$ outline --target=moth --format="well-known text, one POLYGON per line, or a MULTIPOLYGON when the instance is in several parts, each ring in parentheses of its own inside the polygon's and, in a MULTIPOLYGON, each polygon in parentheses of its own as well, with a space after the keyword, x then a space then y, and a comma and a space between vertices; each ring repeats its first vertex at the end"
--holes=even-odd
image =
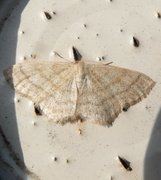
POLYGON ((4 71, 4 76, 11 86, 12 85, 16 92, 32 101, 36 106, 40 108, 42 114, 46 115, 48 119, 56 123, 64 124, 70 122, 72 123, 80 121, 87 121, 106 126, 111 126, 115 119, 120 114, 122 110, 126 110, 131 106, 137 103, 147 96, 156 83, 151 78, 144 74, 136 71, 101 63, 91 62, 78 58, 74 62, 70 62, 63 59, 54 62, 50 61, 30 60, 13 65, 4 71))

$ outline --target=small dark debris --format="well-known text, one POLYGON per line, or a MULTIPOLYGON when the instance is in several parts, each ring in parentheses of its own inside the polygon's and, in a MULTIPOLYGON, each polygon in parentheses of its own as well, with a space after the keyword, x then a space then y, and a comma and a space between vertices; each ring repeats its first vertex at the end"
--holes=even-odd
POLYGON ((23 60, 26 60, 27 59, 25 55, 23 58, 23 60))
POLYGON ((134 47, 139 47, 140 43, 138 39, 135 37, 133 37, 133 43, 134 47))
POLYGON ((126 111, 128 110, 130 106, 127 102, 122 109, 124 112, 128 112, 126 111))
POLYGON ((147 110, 151 109, 151 106, 145 106, 146 111, 147 110))
POLYGON ((51 12, 55 15, 56 15, 56 12, 55 11, 51 12))
POLYGON ((25 32, 24 31, 20 31, 21 34, 25 34, 25 32))
POLYGON ((103 60, 105 60, 105 57, 103 56, 100 58, 103 60))
POLYGON ((41 110, 39 105, 34 104, 35 114, 39 116, 43 115, 42 114, 42 110, 41 110))
POLYGON ((100 61, 102 60, 101 57, 96 58, 100 61))
POLYGON ((96 35, 98 38, 99 34, 99 33, 97 33, 96 35))
POLYGON ((87 25, 86 24, 83 25, 86 29, 87 25))
POLYGON ((82 134, 82 130, 80 129, 78 129, 79 136, 80 135, 82 134))
POLYGON ((120 32, 123 32, 123 29, 120 29, 120 32))
POLYGON ((69 163, 69 161, 70 160, 66 159, 66 163, 69 163))
POLYGON ((54 161, 57 161, 59 159, 56 157, 54 157, 54 161))
POLYGON ((120 162, 127 171, 132 171, 132 169, 130 165, 131 163, 129 161, 122 157, 118 156, 118 158, 120 162))
POLYGON ((160 19, 161 17, 161 15, 158 11, 156 14, 156 17, 160 19))
POLYGON ((82 56, 79 52, 75 47, 72 47, 74 57, 75 61, 80 61, 82 58, 82 56))
POLYGON ((45 15, 48 20, 51 20, 52 18, 52 17, 48 12, 44 12, 45 15))
POLYGON ((127 107, 123 107, 122 111, 123 110, 125 112, 127 112, 128 108, 127 107))
POLYGON ((31 56, 30 54, 31 58, 35 59, 36 58, 36 54, 31 54, 31 56))

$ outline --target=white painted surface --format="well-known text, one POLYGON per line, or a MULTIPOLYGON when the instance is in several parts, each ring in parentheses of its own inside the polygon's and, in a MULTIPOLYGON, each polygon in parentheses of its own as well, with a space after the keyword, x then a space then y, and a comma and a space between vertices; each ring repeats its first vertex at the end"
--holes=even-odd
MULTIPOLYGON (((115 0, 111 1, 73 0, 69 1, 61 0, 54 1, 49 0, 45 1, 36 0, 34 1, 23 1, 17 6, 10 17, 5 24, 0 34, 1 86, 0 85, 1 117, 0 124, 8 139, 11 143, 13 148, 20 156, 25 163, 28 169, 33 172, 43 180, 63 180, 67 179, 94 180, 105 180, 110 178, 122 180, 158 180, 161 175, 159 174, 160 162, 158 158, 160 152, 161 145, 159 141, 160 136, 159 121, 161 117, 159 114, 161 103, 160 99, 161 73, 161 33, 161 19, 156 17, 156 12, 161 11, 158 7, 161 6, 161 2, 157 1, 143 1, 135 0, 121 1, 115 0), (56 51, 64 57, 69 59, 69 49, 72 45, 78 48, 84 59, 96 61, 98 57, 104 56, 108 62, 113 61, 113 65, 127 68, 139 71, 145 73, 158 83, 156 85, 148 97, 136 105, 130 108, 128 112, 123 112, 116 120, 111 128, 104 127, 87 123, 82 125, 76 124, 69 124, 64 126, 51 124, 47 121, 45 117, 39 117, 35 115, 33 105, 29 100, 13 94, 13 91, 3 79, 2 70, 10 65, 23 61, 25 56, 26 60, 32 55, 36 55, 36 59, 50 60, 54 59, 52 51, 56 51), (117 155, 123 156, 130 161, 133 171, 128 172, 119 165, 116 159, 117 155), (133 36, 137 37, 140 42, 140 46, 136 48, 130 43, 133 36), (48 12, 52 15, 52 20, 47 20, 43 15, 44 10, 48 12), (21 101, 19 102, 14 101, 15 96, 21 101), (79 135, 79 129, 82 129, 82 135, 79 135), (53 157, 57 157, 57 161, 53 161, 53 157), (68 158, 69 163, 65 163, 68 158), (53 10, 56 14, 52 14, 53 10)), ((15 174, 26 178, 35 179, 28 175, 25 176, 22 169, 13 164, 15 174)), ((4 155, 8 152, 1 142, 4 155)), ((5 161, 10 162, 12 160, 6 156, 5 161)))

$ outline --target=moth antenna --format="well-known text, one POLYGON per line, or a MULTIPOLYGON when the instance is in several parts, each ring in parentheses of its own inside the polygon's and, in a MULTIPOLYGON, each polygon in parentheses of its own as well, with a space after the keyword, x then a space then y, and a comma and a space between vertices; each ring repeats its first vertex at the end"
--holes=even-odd
POLYGON ((114 62, 110 62, 106 63, 102 63, 105 65, 109 65, 113 63, 114 62))
POLYGON ((70 60, 65 58, 55 51, 53 52, 55 56, 59 57, 59 58, 67 61, 71 63, 71 61, 70 60))

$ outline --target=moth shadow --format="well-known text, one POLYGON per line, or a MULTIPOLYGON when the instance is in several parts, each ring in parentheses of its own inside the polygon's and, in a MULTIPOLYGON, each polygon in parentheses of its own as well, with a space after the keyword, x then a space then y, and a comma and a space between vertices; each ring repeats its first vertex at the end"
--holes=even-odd
MULTIPOLYGON (((0 85, 0 179, 4 180, 12 180, 23 179, 23 180, 27 179, 27 175, 26 175, 28 171, 25 165, 24 161, 23 152, 22 152, 17 123, 14 101, 14 92, 8 87, 7 83, 3 82, 3 70, 12 64, 15 64, 18 35, 18 32, 21 19, 21 15, 23 11, 29 0, 25 0, 21 1, 20 0, 12 1, 12 3, 8 3, 6 10, 6 13, 4 17, 4 21, 0 23, 1 27, 0 28, 0 38, 3 39, 0 43, 0 76, 1 80, 0 85), (15 14, 16 11, 16 15, 12 16, 13 12, 15 14)), ((3 8, 5 1, 2 1, 0 4, 2 5, 0 9, 3 8)))
POLYGON ((156 180, 161 179, 161 170, 160 172, 161 166, 161 108, 156 119, 155 125, 154 125, 149 142, 146 153, 144 161, 144 180, 156 180))

